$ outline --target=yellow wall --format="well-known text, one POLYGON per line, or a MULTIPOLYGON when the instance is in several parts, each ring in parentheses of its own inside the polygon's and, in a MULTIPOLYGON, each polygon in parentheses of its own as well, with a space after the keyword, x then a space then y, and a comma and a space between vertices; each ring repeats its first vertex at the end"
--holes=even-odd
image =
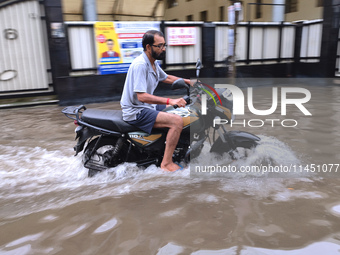
POLYGON ((317 0, 299 0, 298 5, 298 12, 295 12, 287 14, 286 17, 287 21, 305 20, 322 19, 323 17, 323 7, 316 7, 317 5, 317 0))
POLYGON ((227 19, 227 8, 225 0, 193 0, 189 1, 185 0, 178 0, 178 6, 169 9, 165 8, 164 20, 172 20, 176 19, 180 21, 187 21, 186 17, 189 15, 193 15, 193 21, 200 21, 200 12, 208 10, 208 21, 219 21, 219 6, 225 6, 225 19, 227 19))
MULTIPOLYGON (((219 21, 220 18, 219 9, 220 6, 225 6, 224 21, 228 21, 227 8, 230 2, 225 0, 193 0, 189 1, 185 0, 177 0, 178 4, 177 6, 170 8, 165 8, 164 16, 164 20, 170 20, 187 21, 187 15, 193 15, 193 21, 200 21, 200 12, 204 11, 208 11, 208 21, 219 21)), ((322 10, 323 12, 323 7, 317 7, 318 0, 298 0, 298 10, 299 11, 285 14, 285 21, 310 20, 318 19, 322 19, 323 15, 322 10)), ((255 6, 251 4, 249 8, 247 3, 254 3, 256 0, 243 0, 243 11, 244 21, 272 21, 272 6, 262 6, 262 15, 263 15, 261 19, 255 19, 255 6)), ((272 3, 272 0, 264 0, 263 3, 272 3)))
MULTIPOLYGON (((143 21, 162 20, 164 11, 163 2, 165 1, 160 2, 157 9, 155 14, 156 18, 152 17, 152 13, 155 6, 157 0, 100 0, 102 1, 96 1, 97 21, 112 21, 116 20, 125 21, 143 21), (118 1, 119 4, 117 8, 114 8, 116 1, 118 1), (118 15, 114 15, 115 13, 126 14, 126 16, 118 15)), ((83 21, 83 7, 82 0, 62 0, 63 16, 65 21, 83 21)))
MULTIPOLYGON (((167 4, 168 0, 163 0, 161 5, 157 10, 157 20, 171 20, 186 21, 188 15, 193 15, 193 21, 201 21, 200 12, 204 11, 208 11, 207 21, 220 21, 220 7, 224 5, 224 21, 228 21, 228 7, 230 4, 230 0, 177 0, 178 4, 177 6, 171 8, 167 8, 167 4), (164 19, 162 16, 164 10, 164 19)), ((298 12, 289 13, 285 15, 285 21, 309 20, 322 19, 323 15, 323 7, 317 7, 318 0, 298 0, 298 12)), ((156 20, 151 17, 123 16, 112 16, 112 7, 114 3, 114 0, 107 0, 105 1, 97 1, 98 21, 111 21, 116 20, 129 21, 156 20)), ((83 20, 82 9, 82 0, 62 0, 64 19, 66 21, 79 21, 83 20)), ((260 19, 255 19, 255 6, 253 5, 249 8, 247 3, 254 3, 256 0, 243 0, 244 21, 272 21, 272 6, 262 6, 262 13, 263 17, 260 19)), ((147 6, 138 4, 138 6, 126 6, 122 11, 130 14, 137 13, 147 16, 151 14, 152 6, 153 8, 155 0, 147 6)), ((263 0, 262 3, 272 3, 274 0, 263 0)))

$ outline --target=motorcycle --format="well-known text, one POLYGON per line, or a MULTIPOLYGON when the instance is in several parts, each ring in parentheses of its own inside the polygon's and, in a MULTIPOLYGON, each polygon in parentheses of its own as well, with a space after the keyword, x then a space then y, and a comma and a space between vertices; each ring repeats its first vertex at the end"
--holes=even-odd
MULTIPOLYGON (((146 133, 138 128, 123 121, 121 110, 88 109, 83 105, 66 107, 61 112, 74 121, 77 126, 75 131, 77 143, 74 148, 76 157, 83 149, 83 166, 89 169, 88 176, 92 177, 97 173, 125 162, 135 162, 138 167, 147 167, 153 164, 159 166, 162 161, 167 133, 167 129, 153 129, 151 134, 146 133)), ((232 113, 232 93, 227 89, 215 89, 210 86, 199 81, 199 74, 202 64, 198 59, 196 66, 196 72, 197 80, 193 86, 189 86, 181 78, 171 85, 171 89, 187 89, 187 94, 184 98, 187 104, 184 108, 180 108, 176 105, 165 108, 165 112, 179 115, 183 118, 184 126, 173 156, 173 161, 189 163, 191 159, 197 157, 201 152, 206 140, 210 140, 211 147, 209 151, 221 154, 228 152, 232 158, 239 147, 251 149, 258 145, 260 138, 250 133, 239 131, 227 131, 224 125, 213 125, 214 119, 218 118, 229 121, 235 118, 232 113), (206 114, 202 114, 202 106, 204 102, 206 114), (209 99, 203 94, 210 94, 209 99), (216 104, 217 99, 222 104, 216 104), (213 129, 213 136, 209 131, 213 129), (219 136, 216 138, 216 131, 219 136), (209 90, 214 92, 213 95, 209 90)))

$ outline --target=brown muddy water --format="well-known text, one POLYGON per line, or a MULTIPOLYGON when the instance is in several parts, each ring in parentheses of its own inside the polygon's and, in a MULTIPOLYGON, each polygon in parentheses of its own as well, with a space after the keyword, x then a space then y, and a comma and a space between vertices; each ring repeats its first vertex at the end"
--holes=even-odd
MULTIPOLYGON (((53 254, 218 254, 294 255, 299 254, 340 254, 340 179, 333 173, 303 172, 303 176, 285 176, 278 178, 235 175, 208 179, 204 174, 199 178, 192 178, 190 166, 182 172, 167 173, 154 166, 141 170, 131 164, 124 164, 91 178, 87 178, 87 170, 82 165, 80 156, 74 157, 74 124, 60 113, 63 107, 54 106, 0 110, 1 127, 0 154, 1 159, 0 174, 0 255, 53 254)), ((305 117, 297 107, 291 106, 287 117, 276 113, 271 118, 284 119, 297 119, 298 127, 266 126, 256 128, 235 126, 233 130, 245 130, 258 135, 262 138, 261 144, 246 157, 233 162, 227 155, 221 159, 209 154, 207 144, 200 159, 209 158, 210 163, 228 162, 235 165, 254 165, 269 162, 274 165, 291 164, 304 166, 310 164, 340 164, 339 150, 340 96, 340 87, 334 85, 308 87, 313 98, 305 106, 313 115, 305 117)), ((266 95, 270 95, 270 89, 263 87, 254 91, 262 96, 257 99, 258 104, 269 105, 266 95)), ((118 102, 88 105, 95 108, 118 109, 118 102)))

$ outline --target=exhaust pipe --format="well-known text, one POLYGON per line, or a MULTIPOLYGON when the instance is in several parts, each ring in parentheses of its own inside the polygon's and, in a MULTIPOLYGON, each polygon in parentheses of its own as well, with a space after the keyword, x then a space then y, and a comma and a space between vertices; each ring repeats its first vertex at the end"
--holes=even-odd
MULTIPOLYGON (((195 158, 195 151, 199 149, 200 150, 202 149, 204 141, 206 140, 206 137, 203 138, 195 143, 194 145, 190 147, 186 153, 184 160, 185 160, 185 163, 189 163, 190 161, 190 156, 193 151, 193 153, 194 157, 192 158, 195 158)), ((198 155, 198 154, 196 155, 197 157, 198 155)))

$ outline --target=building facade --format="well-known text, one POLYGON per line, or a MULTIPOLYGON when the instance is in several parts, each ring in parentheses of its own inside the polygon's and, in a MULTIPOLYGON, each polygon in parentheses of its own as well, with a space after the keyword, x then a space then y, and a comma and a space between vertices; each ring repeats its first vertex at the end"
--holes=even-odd
MULTIPOLYGON (((129 0, 106 0, 100 1, 88 0, 93 2, 94 8, 92 8, 95 13, 97 21, 111 21, 115 20, 124 21, 162 20, 171 21, 203 21, 207 22, 228 21, 228 6, 235 1, 229 0, 146 0, 141 1, 129 0)), ((324 0, 240 0, 243 8, 243 21, 262 22, 270 22, 277 18, 277 11, 281 9, 283 20, 289 22, 301 20, 309 20, 322 19, 323 5, 324 0)), ((62 0, 63 15, 65 21, 79 21, 86 20, 84 13, 84 6, 85 0, 62 0)))
POLYGON ((93 14, 94 18, 92 21, 113 21, 117 20, 122 21, 148 21, 163 20, 164 8, 163 6, 165 1, 166 0, 102 0, 98 1, 94 0, 61 0, 62 2, 63 15, 64 21, 88 21, 86 13, 89 11, 93 14))
MULTIPOLYGON (((323 0, 283 0, 279 1, 271 0, 241 0, 243 11, 243 21, 260 22, 268 22, 273 21, 273 15, 275 20, 274 8, 282 8, 283 15, 284 21, 290 22, 302 20, 309 20, 322 19, 323 11, 323 0), (284 3, 284 6, 280 5, 279 2, 284 3)), ((235 1, 215 0, 167 0, 164 6, 164 20, 179 21, 203 21, 207 22, 222 21, 228 21, 228 6, 235 1)))

